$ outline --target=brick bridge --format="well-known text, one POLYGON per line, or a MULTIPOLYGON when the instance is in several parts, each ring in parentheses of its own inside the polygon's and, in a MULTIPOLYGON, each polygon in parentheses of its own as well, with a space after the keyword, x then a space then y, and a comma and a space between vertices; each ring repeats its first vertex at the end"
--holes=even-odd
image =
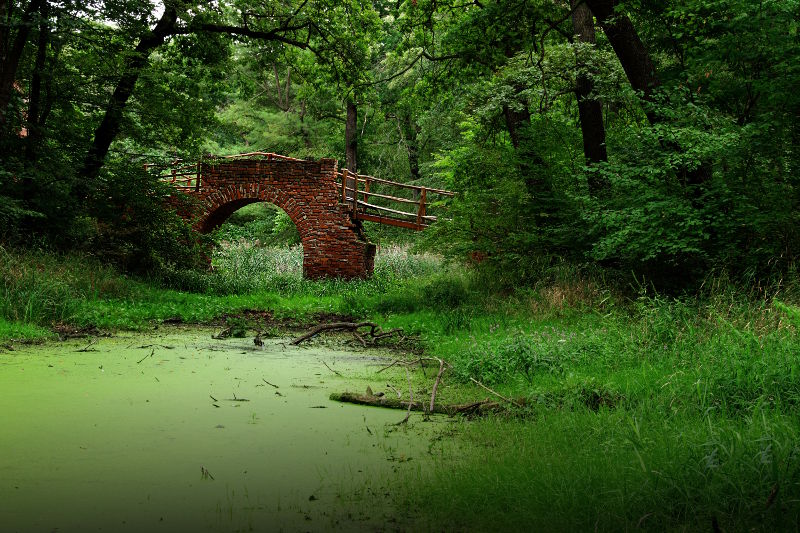
POLYGON ((207 158, 195 164, 163 167, 145 165, 158 169, 162 180, 168 182, 195 200, 188 209, 178 209, 181 216, 191 220, 196 230, 205 233, 221 225, 233 212, 246 205, 257 202, 268 202, 284 210, 297 227, 304 250, 303 275, 307 278, 367 278, 373 273, 375 246, 367 241, 360 221, 365 220, 417 230, 425 229, 437 217, 427 214, 428 194, 452 196, 448 191, 398 183, 369 176, 337 171, 337 160, 308 161, 268 153, 256 152, 236 156, 207 158), (411 198, 386 193, 398 188, 411 193, 411 198), (388 206, 414 204, 414 213, 388 206))

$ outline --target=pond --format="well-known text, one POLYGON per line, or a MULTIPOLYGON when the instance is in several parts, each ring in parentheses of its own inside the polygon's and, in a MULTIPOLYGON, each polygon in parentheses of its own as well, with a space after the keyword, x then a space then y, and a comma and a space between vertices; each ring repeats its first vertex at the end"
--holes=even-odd
POLYGON ((374 372, 392 358, 385 354, 326 347, 293 347, 284 339, 264 339, 264 346, 255 347, 252 338, 213 340, 209 329, 168 329, 146 334, 121 334, 112 338, 73 340, 0 352, 0 523, 3 531, 292 531, 404 529, 402 512, 397 513, 392 495, 395 478, 411 469, 429 468, 431 438, 453 423, 443 416, 426 423, 414 416, 408 424, 396 425, 405 415, 400 411, 340 404, 328 400, 330 392, 381 387, 387 379, 374 372))

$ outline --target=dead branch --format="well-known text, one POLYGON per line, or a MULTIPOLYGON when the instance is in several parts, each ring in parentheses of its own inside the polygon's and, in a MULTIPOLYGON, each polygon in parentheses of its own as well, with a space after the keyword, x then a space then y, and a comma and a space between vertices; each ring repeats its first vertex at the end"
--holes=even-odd
MULTIPOLYGON (((406 366, 405 370, 408 381, 410 397, 408 404, 408 409, 405 418, 400 422, 395 425, 401 425, 407 423, 410 417, 411 410, 414 403, 413 397, 413 393, 411 377, 406 366)), ((424 411, 424 405, 423 408, 424 411)))
POLYGON ((408 361, 397 359, 388 365, 380 369, 375 373, 380 373, 393 367, 397 365, 406 366, 417 364, 417 361, 408 361))
POLYGON ((471 377, 470 376, 470 380, 494 395, 511 404, 521 408, 523 407, 523 405, 512 399, 507 398, 503 396, 471 377))
POLYGON ((91 347, 96 344, 98 342, 96 339, 91 341, 88 345, 81 349, 75 350, 77 352, 93 352, 98 351, 95 349, 91 347))
MULTIPOLYGON (((401 409, 409 411, 419 411, 424 412, 428 407, 424 402, 403 400, 385 395, 379 397, 347 392, 341 393, 332 393, 329 398, 333 401, 361 405, 394 409, 401 409)), ((484 400, 462 404, 435 404, 432 413, 453 416, 458 414, 463 415, 482 415, 507 411, 500 402, 484 400)))
POLYGON ((431 414, 434 410, 435 401, 437 389, 443 374, 446 369, 445 362, 439 358, 440 367, 433 386, 430 403, 429 411, 431 414))
POLYGON ((395 328, 385 332, 378 324, 371 322, 333 322, 335 323, 321 324, 313 328, 299 337, 290 342, 291 345, 298 345, 307 340, 325 331, 352 331, 360 342, 366 347, 367 341, 366 336, 369 336, 369 343, 373 344, 378 341, 396 335, 401 339, 405 339, 402 328, 395 328), (370 328, 365 332, 358 331, 363 328, 370 328))
POLYGON ((149 354, 145 356, 136 363, 139 364, 143 362, 146 359, 153 356, 155 348, 152 348, 150 354, 149 354))
POLYGON ((323 365, 327 368, 332 372, 341 377, 344 377, 341 373, 333 369, 324 361, 322 361, 323 365))

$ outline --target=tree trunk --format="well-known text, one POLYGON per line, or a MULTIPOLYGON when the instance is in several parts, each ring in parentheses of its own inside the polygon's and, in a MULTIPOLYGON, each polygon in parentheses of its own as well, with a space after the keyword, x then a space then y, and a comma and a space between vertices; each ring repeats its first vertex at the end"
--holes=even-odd
MULTIPOLYGON (((397 117, 398 131, 402 142, 406 148, 409 167, 410 177, 413 182, 420 178, 419 159, 419 146, 417 141, 420 129, 413 119, 411 113, 405 113, 397 117)), ((418 192, 413 190, 415 199, 418 192)))
POLYGON ((357 173, 357 150, 358 146, 357 139, 357 106, 352 100, 348 99, 346 106, 345 139, 346 149, 346 167, 349 172, 357 173))
MULTIPOLYGON (((526 189, 535 197, 547 196, 550 192, 550 186, 545 177, 545 161, 526 141, 531 121, 531 113, 526 104, 521 110, 514 110, 506 103, 503 107, 503 114, 512 145, 517 153, 518 159, 518 167, 525 181, 526 189)), ((521 93, 525 88, 521 85, 514 85, 515 94, 521 93)))
MULTIPOLYGON (((345 137, 346 153, 346 168, 349 174, 355 177, 347 178, 347 188, 354 190, 356 189, 357 183, 355 176, 357 175, 357 150, 358 146, 357 141, 357 106, 352 100, 348 99, 346 105, 345 137)), ((348 192, 346 196, 349 198, 354 198, 353 193, 348 192)))
MULTIPOLYGON (((150 53, 165 42, 166 38, 176 30, 177 12, 175 6, 167 5, 165 11, 153 30, 142 38, 133 52, 126 60, 123 73, 107 106, 103 120, 95 131, 94 138, 83 165, 82 174, 87 183, 93 181, 98 175, 112 142, 119 132, 124 110, 141 72, 147 65, 150 53)), ((86 193, 86 182, 77 193, 81 196, 86 193)))
POLYGON ((11 14, 9 0, 0 0, 0 65, 4 64, 8 50, 10 26, 11 14))
MULTIPOLYGON (((586 4, 597 19, 616 54, 633 88, 641 92, 646 101, 652 101, 653 91, 660 85, 660 81, 656 74, 654 65, 649 54, 630 20, 626 15, 615 12, 615 7, 619 4, 618 0, 586 0, 586 4)), ((649 110, 646 115, 652 124, 655 118, 649 110)))
POLYGON ((407 139, 407 146, 409 166, 411 180, 415 182, 420 179, 419 156, 419 148, 417 138, 418 132, 415 125, 411 125, 410 131, 414 133, 407 139))
MULTIPOLYGON (((51 52, 48 63, 47 72, 44 78, 44 87, 43 104, 38 123, 40 128, 44 128, 47 122, 49 116, 52 110, 54 100, 53 87, 53 81, 55 74, 55 70, 58 64, 58 59, 63 46, 63 41, 52 39, 53 35, 49 35, 51 52)), ((49 30, 52 32, 52 28, 49 30)))
MULTIPOLYGON (((587 165, 607 161, 607 152, 605 142, 605 130, 603 120, 601 102, 591 95, 594 88, 593 81, 585 72, 579 72, 576 81, 576 93, 583 144, 584 155, 587 165)), ((586 4, 578 0, 571 0, 573 29, 579 42, 595 45, 596 40, 592 13, 586 4)), ((607 182, 591 173, 588 183, 590 193, 596 195, 608 186, 607 182)))
MULTIPOLYGON (((20 27, 14 39, 13 45, 8 50, 0 67, 0 126, 6 122, 8 107, 10 103, 17 71, 22 54, 27 41, 34 14, 41 8, 44 0, 31 0, 23 14, 20 27)), ((10 27, 6 32, 10 36, 10 27)))
MULTIPOLYGON (((588 164, 607 161, 607 153, 605 143, 605 131, 603 122, 601 102, 595 98, 590 97, 594 88, 593 81, 586 73, 579 73, 577 80, 576 95, 578 104, 583 140, 584 153, 588 164)), ((596 39, 592 14, 587 5, 579 0, 571 0, 573 11, 572 19, 574 31, 579 42, 595 45, 596 39)))
MULTIPOLYGON (((660 86, 660 81, 655 71, 655 67, 649 54, 628 17, 614 11, 619 0, 585 0, 610 42, 633 88, 641 92, 645 101, 652 103, 654 90, 660 86)), ((700 161, 697 168, 690 170, 685 167, 678 169, 679 176, 687 186, 700 186, 711 177, 713 169, 710 161, 700 161)), ((646 110, 648 120, 652 125, 662 120, 651 110, 646 110)), ((699 199, 701 195, 700 187, 695 187, 694 192, 695 200, 699 199)), ((679 147, 666 143, 669 148, 679 151, 679 147)))
POLYGON ((42 78, 47 57, 47 49, 49 44, 50 32, 48 17, 48 5, 46 1, 41 9, 41 13, 36 58, 31 80, 27 118, 28 137, 26 141, 26 158, 29 162, 35 160, 37 146, 41 137, 41 126, 42 78))
MULTIPOLYGON (((512 144, 515 149, 519 148, 521 140, 521 130, 525 129, 530 123, 530 112, 527 106, 524 106, 522 110, 518 111, 512 110, 508 104, 503 105, 503 114, 505 119, 506 125, 512 144)), ((524 88, 514 86, 517 93, 521 92, 524 88)))

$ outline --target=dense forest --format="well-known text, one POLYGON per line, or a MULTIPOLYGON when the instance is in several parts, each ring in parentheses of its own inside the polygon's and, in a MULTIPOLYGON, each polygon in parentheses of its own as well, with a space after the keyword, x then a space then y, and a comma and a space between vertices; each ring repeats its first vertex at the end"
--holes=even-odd
POLYGON ((6 242, 37 240, 59 248, 83 247, 133 269, 189 260, 177 222, 159 209, 156 179, 141 171, 142 163, 262 150, 305 158, 335 157, 351 170, 406 182, 443 185, 461 193, 451 207, 451 220, 432 234, 435 249, 463 257, 476 252, 490 264, 524 282, 553 262, 591 263, 648 278, 671 288, 691 288, 711 272, 726 272, 738 279, 780 279, 793 271, 798 251, 798 63, 798 5, 794 2, 626 2, 609 0, 580 2, 222 2, 205 5, 182 2, 2 2, 2 87, 2 160, 0 222, 6 242))
POLYGON ((165 0, 0 0, 0 384, 6 356, 27 343, 163 328, 173 324, 222 327, 226 337, 253 336, 247 347, 328 322, 368 323, 400 334, 375 340, 357 330, 338 339, 356 351, 379 344, 399 361, 388 395, 459 404, 491 398, 503 411, 437 437, 435 443, 457 442, 429 467, 392 479, 391 504, 404 511, 386 530, 793 530, 800 522, 800 120, 800 0, 165 0), (257 151, 305 160, 336 159, 340 170, 455 193, 428 200, 438 219, 422 232, 363 221, 364 236, 379 246, 371 279, 303 279, 303 247, 294 222, 283 210, 263 202, 245 206, 210 234, 201 234, 172 207, 184 199, 158 169, 257 151))

